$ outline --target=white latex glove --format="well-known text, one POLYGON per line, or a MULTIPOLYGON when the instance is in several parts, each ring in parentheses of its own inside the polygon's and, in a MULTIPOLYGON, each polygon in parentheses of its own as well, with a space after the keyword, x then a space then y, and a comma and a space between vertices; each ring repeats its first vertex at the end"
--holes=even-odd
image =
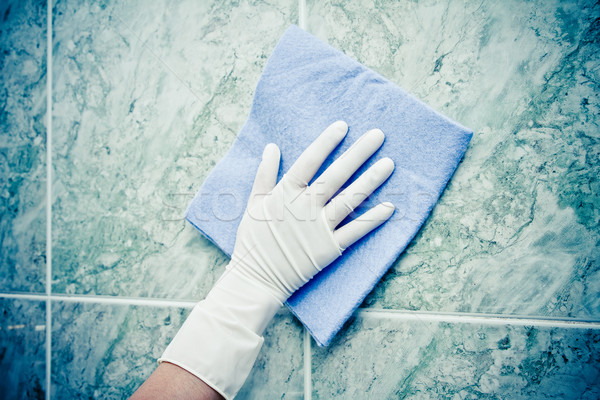
POLYGON ((384 136, 378 128, 367 132, 336 160, 308 187, 309 182, 329 155, 345 137, 348 129, 346 122, 337 121, 326 129, 302 154, 280 181, 276 184, 280 158, 279 148, 274 144, 266 145, 245 213, 239 226, 232 258, 225 272, 209 293, 206 299, 197 304, 178 333, 159 360, 176 364, 200 378, 226 398, 234 398, 246 379, 263 343, 262 333, 277 311, 292 293, 341 255, 342 251, 392 216, 395 207, 390 203, 382 203, 341 227, 335 229, 356 207, 390 176, 394 167, 393 161, 387 157, 378 161, 338 195, 331 198, 356 171, 383 144, 384 136))

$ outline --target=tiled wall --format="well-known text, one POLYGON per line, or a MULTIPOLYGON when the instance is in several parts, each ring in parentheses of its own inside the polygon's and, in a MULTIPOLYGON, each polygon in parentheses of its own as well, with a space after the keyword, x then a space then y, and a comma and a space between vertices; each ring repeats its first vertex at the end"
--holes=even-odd
POLYGON ((476 131, 467 155, 424 228, 328 348, 318 348, 285 308, 268 328, 262 352, 239 398, 258 399, 328 398, 351 399, 505 399, 598 399, 600 395, 600 4, 589 1, 309 1, 299 0, 250 1, 59 1, 13 0, 0 3, 0 124, 0 210, 0 398, 126 398, 148 376, 195 301, 204 297, 227 263, 227 257, 182 220, 183 211, 203 179, 232 144, 249 111, 255 84, 278 38, 290 24, 297 24, 383 75, 447 115, 476 131))

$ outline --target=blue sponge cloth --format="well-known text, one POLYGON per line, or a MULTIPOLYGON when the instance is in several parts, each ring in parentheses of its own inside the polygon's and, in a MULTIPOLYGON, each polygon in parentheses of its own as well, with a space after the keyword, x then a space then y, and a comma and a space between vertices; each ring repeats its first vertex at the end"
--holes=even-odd
POLYGON ((357 172, 356 177, 381 157, 390 157, 396 164, 395 172, 350 218, 383 201, 395 203, 396 211, 389 221, 345 251, 341 257, 317 275, 290 298, 286 304, 306 327, 320 346, 326 346, 409 243, 425 221, 464 154, 472 135, 471 131, 435 111, 378 74, 296 26, 292 25, 287 29, 270 56, 256 89, 250 114, 231 149, 210 173, 186 212, 186 219, 230 256, 233 251, 237 228, 242 216, 265 145, 273 141, 281 148, 282 159, 279 178, 289 168, 305 148, 328 126, 336 120, 344 120, 350 125, 347 137, 321 169, 325 168, 367 130, 378 127, 385 133, 386 139, 381 149, 357 172))

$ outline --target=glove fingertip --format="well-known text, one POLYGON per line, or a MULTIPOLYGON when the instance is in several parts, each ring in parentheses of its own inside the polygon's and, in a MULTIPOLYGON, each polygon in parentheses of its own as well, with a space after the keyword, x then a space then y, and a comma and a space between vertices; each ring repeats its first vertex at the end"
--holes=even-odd
POLYGON ((263 160, 265 160, 270 159, 275 157, 278 158, 280 157, 280 150, 278 146, 274 143, 268 143, 265 147, 263 152, 262 159, 263 160))

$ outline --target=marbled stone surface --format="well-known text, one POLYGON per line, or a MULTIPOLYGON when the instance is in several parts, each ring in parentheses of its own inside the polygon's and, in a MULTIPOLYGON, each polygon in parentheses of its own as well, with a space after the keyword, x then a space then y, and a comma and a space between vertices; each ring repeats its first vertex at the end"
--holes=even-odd
POLYGON ((46 9, 44 1, 1 1, 0 6, 0 291, 44 291, 45 279, 46 225, 46 149, 45 145, 46 117, 46 9))
MULTIPOLYGON (((327 1, 295 0, 185 1, 59 0, 53 6, 52 284, 53 294, 202 299, 223 270, 228 258, 182 219, 184 210, 212 166, 225 154, 248 115, 256 82, 275 44, 289 24, 306 20, 306 29, 476 132, 468 152, 432 215, 410 247, 365 301, 363 308, 461 313, 466 312, 600 320, 600 146, 599 142, 600 4, 592 1, 448 1, 388 2, 369 0, 327 1)), ((362 313, 342 330, 328 349, 312 347, 312 398, 593 399, 600 397, 599 330, 476 323, 401 321, 396 313, 362 313)), ((0 298, 8 291, 43 292, 45 283, 46 113, 46 3, 30 1, 0 3, 0 125, 0 298)), ((153 370, 157 359, 186 317, 188 309, 67 302, 52 297, 51 398, 126 398, 153 370)), ((45 302, 0 299, 0 398, 43 398, 45 394, 45 302)), ((259 360, 238 398, 259 399, 301 398, 305 390, 302 327, 283 309, 268 329, 259 360)))
POLYGON ((114 295, 195 298, 205 295, 228 259, 183 220, 183 213, 204 178, 231 145, 248 114, 255 85, 270 52, 288 24, 297 22, 297 2, 281 0, 273 3, 243 1, 234 3, 185 1, 115 2, 88 3, 77 1, 58 1, 54 11, 54 142, 56 179, 54 183, 53 224, 53 290, 57 292, 114 295))
POLYGON ((555 399, 597 399, 600 395, 600 331, 565 328, 539 328, 528 326, 507 326, 415 321, 409 322, 361 315, 336 338, 328 349, 316 348, 313 353, 313 398, 322 399, 555 399))
POLYGON ((363 305, 369 307, 560 316, 600 319, 600 128, 599 90, 600 86, 600 5, 593 1, 570 2, 470 1, 381 2, 373 1, 308 1, 308 30, 392 80, 427 103, 475 131, 466 157, 423 230, 363 305))
MULTIPOLYGON (((157 366, 156 362, 190 311, 185 309, 136 306, 69 303, 58 302, 53 305, 52 346, 52 361, 54 366, 52 373, 53 399, 96 398, 127 398, 135 391, 157 366)), ((287 311, 281 311, 265 331, 265 341, 259 357, 245 385, 236 398, 242 399, 275 398, 296 399, 302 397, 303 386, 302 327, 287 311)))
POLYGON ((45 302, 7 299, 0 299, 0 399, 44 399, 46 382, 45 377, 46 362, 45 353, 45 342, 46 338, 45 331, 45 302))

